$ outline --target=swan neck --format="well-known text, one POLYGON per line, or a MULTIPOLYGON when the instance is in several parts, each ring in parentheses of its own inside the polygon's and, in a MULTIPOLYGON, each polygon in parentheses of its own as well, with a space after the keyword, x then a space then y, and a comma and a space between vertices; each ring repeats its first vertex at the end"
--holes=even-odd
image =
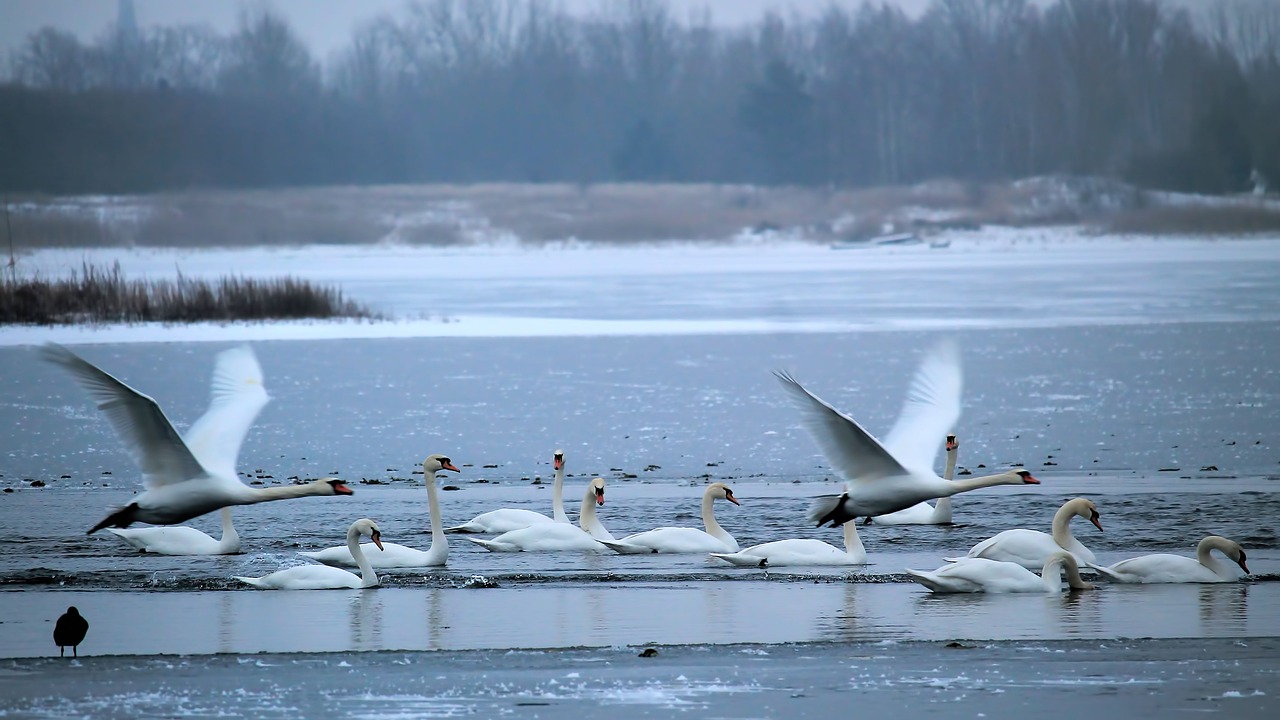
POLYGON ((1067 548, 1076 541, 1070 528, 1070 522, 1076 513, 1075 506, 1068 501, 1056 512, 1052 521, 1051 532, 1052 538, 1060 547, 1067 548))
POLYGON ((269 488, 251 489, 251 495, 247 502, 241 504, 252 504, 267 501, 305 497, 326 494, 330 494, 321 485, 313 483, 298 485, 290 485, 269 488))
MULTIPOLYGON (((1069 587, 1073 589, 1092 589, 1093 585, 1084 581, 1080 574, 1078 565, 1073 556, 1068 554, 1061 558, 1060 563, 1062 570, 1066 575, 1069 587)), ((1060 575, 1055 571, 1055 579, 1060 581, 1060 575)))
POLYGON ((1217 549, 1226 554, 1227 548, 1213 536, 1209 536, 1200 541, 1197 547, 1197 559, 1201 564, 1220 577, 1234 577, 1232 573, 1218 559, 1212 555, 1212 550, 1217 549))
POLYGON ((592 527, 599 522, 596 517, 595 506, 596 498, 594 486, 589 484, 583 498, 580 510, 579 526, 585 531, 590 532, 592 527))
POLYGON ((553 489, 553 520, 557 522, 569 523, 570 521, 564 509, 563 494, 564 468, 562 462, 560 467, 555 470, 553 489))
POLYGON ((949 481, 953 480, 957 461, 957 455, 958 453, 956 449, 947 450, 946 457, 946 463, 943 478, 949 481))
POLYGON ((220 545, 225 548, 239 542, 238 534, 234 527, 231 511, 229 507, 223 507, 220 512, 221 516, 222 534, 220 545))
POLYGON ((708 534, 719 538, 723 538, 728 535, 716 520, 714 510, 714 499, 710 493, 705 493, 702 499, 701 506, 701 516, 705 529, 708 534))
POLYGON ((447 539, 444 533, 438 497, 438 489, 436 485, 436 472, 424 466, 424 476, 428 497, 431 533, 432 539, 429 552, 434 552, 438 548, 443 552, 447 553, 447 539))
POLYGON ((988 487, 1010 484, 1022 484, 1021 478, 1015 473, 1007 472, 998 474, 952 481, 941 496, 943 497, 957 494, 961 492, 988 487))
POLYGON ((359 541, 360 532, 354 525, 348 530, 347 545, 360 570, 361 582, 361 587, 370 587, 377 584, 378 578, 363 550, 359 541))
POLYGON ((855 520, 851 520, 843 523, 843 535, 844 543, 847 554, 857 556, 865 556, 865 549, 858 533, 855 520))

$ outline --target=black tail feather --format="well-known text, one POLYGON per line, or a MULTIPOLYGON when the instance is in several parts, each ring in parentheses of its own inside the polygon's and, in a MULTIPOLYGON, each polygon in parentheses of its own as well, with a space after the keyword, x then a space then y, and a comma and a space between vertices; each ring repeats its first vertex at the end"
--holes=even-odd
POLYGON ((845 502, 848 498, 848 493, 837 495, 822 496, 814 500, 810 507, 808 515, 809 520, 814 521, 819 528, 828 523, 834 528, 856 518, 847 512, 845 502))
POLYGON ((110 526, 118 528, 126 528, 134 522, 138 507, 136 503, 131 503, 109 515, 85 533, 90 535, 106 527, 110 526))

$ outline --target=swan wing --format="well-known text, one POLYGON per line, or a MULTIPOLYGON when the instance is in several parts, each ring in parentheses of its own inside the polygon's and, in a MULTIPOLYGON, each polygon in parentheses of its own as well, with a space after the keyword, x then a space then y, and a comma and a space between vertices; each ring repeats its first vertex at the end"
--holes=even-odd
POLYGON ((834 469, 851 482, 862 483, 886 477, 908 475, 906 469, 869 433, 850 417, 840 412, 810 392, 786 372, 775 371, 775 375, 802 415, 802 422, 834 469))
POLYGON ((181 438, 154 399, 136 390, 60 345, 49 343, 42 346, 41 354, 44 360, 65 367, 87 392, 107 418, 143 473, 145 487, 152 489, 204 476, 208 473, 181 438))
POLYGON ((937 346, 925 357, 913 378, 898 420, 885 438, 884 448, 904 466, 914 471, 930 472, 940 444, 939 440, 954 429, 961 413, 962 375, 959 349, 954 341, 945 341, 937 346))
POLYGON ((211 402, 207 411, 190 427, 185 436, 187 446, 203 466, 211 472, 228 477, 236 477, 235 465, 241 445, 251 425, 270 398, 265 389, 262 370, 252 349, 246 345, 222 351, 217 357, 212 381, 211 402))

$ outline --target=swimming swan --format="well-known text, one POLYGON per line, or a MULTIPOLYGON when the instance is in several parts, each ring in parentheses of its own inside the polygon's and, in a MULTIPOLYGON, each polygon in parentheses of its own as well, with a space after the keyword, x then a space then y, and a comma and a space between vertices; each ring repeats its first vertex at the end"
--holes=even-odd
MULTIPOLYGON (((424 477, 428 496, 432 541, 429 549, 424 551, 394 543, 381 543, 381 552, 368 555, 371 568, 380 569, 446 566, 448 554, 448 541, 442 526, 436 483, 436 473, 442 470, 459 471, 447 456, 434 454, 423 460, 424 477)), ((357 563, 348 546, 343 545, 312 552, 303 552, 299 554, 331 566, 344 567, 358 567, 357 563)))
POLYGON ((709 485, 704 492, 701 501, 701 516, 705 530, 681 527, 662 527, 628 536, 617 541, 602 540, 603 544, 620 553, 627 554, 658 553, 681 553, 736 552, 740 549, 734 537, 723 529, 716 520, 713 505, 715 499, 724 499, 736 505, 741 505, 725 482, 717 482, 709 485))
POLYGON ((598 540, 613 540, 612 536, 597 519, 595 505, 604 505, 605 480, 597 476, 588 484, 582 501, 579 521, 580 527, 565 523, 542 523, 507 532, 488 540, 472 538, 467 539, 493 552, 529 552, 574 551, 603 552, 605 548, 598 540))
POLYGON ((246 346, 223 351, 216 360, 210 409, 188 429, 185 439, 180 437, 154 399, 141 393, 59 345, 48 343, 41 348, 43 358, 68 370, 103 411, 141 469, 146 490, 88 530, 88 535, 108 526, 126 528, 135 521, 168 526, 224 507, 309 496, 352 495, 352 491, 339 479, 325 478, 304 484, 269 488, 251 488, 239 480, 234 466, 247 429, 269 399, 263 386, 261 369, 252 350, 246 346))
POLYGON ((1145 555, 1121 561, 1110 566, 1100 566, 1090 562, 1090 566, 1111 581, 1122 583, 1209 583, 1234 582, 1239 579, 1234 569, 1221 563, 1211 555, 1211 550, 1218 550, 1238 565, 1245 575, 1249 574, 1244 550, 1238 543, 1220 536, 1212 535, 1204 538, 1198 543, 1195 558, 1163 553, 1145 555))
POLYGON ((1062 591, 1062 574, 1064 570, 1071 589, 1091 589, 1095 587, 1081 578, 1077 563, 1070 553, 1060 550, 1046 559, 1040 576, 1015 563, 977 558, 959 558, 933 571, 904 570, 912 580, 937 593, 1023 593, 1042 592, 1057 593, 1062 591))
POLYGON ((923 501, 990 486, 1033 484, 1040 482, 1020 467, 994 475, 949 482, 932 471, 937 437, 950 431, 959 415, 961 376, 958 351, 952 343, 943 343, 926 357, 913 380, 900 417, 883 445, 852 419, 816 397, 785 372, 774 373, 801 413, 803 423, 835 470, 846 479, 845 493, 817 498, 810 507, 809 518, 820 526, 829 522, 835 527, 858 517, 883 515, 901 510, 923 501))
POLYGON ((855 522, 847 522, 843 526, 844 551, 825 542, 814 539, 788 539, 764 543, 749 547, 734 553, 711 553, 712 556, 739 566, 770 567, 799 566, 839 566, 862 565, 867 563, 866 551, 858 535, 855 522))
MULTIPOLYGON (((868 518, 867 522, 879 525, 952 525, 952 497, 941 497, 933 505, 923 502, 893 513, 868 518)), ((955 435, 948 435, 945 442, 946 454, 946 462, 943 478, 949 481, 953 480, 958 450, 958 442, 955 435)))
POLYGON ((553 522, 569 524, 571 522, 565 511, 563 501, 564 459, 564 450, 556 449, 553 456, 554 475, 553 494, 553 517, 549 518, 542 514, 530 510, 514 508, 504 508, 480 514, 463 524, 445 529, 447 533, 502 533, 538 524, 545 524, 553 522))
POLYGON ((362 535, 369 537, 378 548, 382 548, 380 532, 375 522, 369 519, 360 519, 352 524, 347 533, 347 546, 351 554, 356 560, 361 572, 359 576, 345 570, 325 565, 308 565, 289 568, 258 578, 234 576, 238 580, 262 589, 294 590, 339 589, 343 588, 358 589, 379 586, 379 579, 362 550, 359 540, 362 535))
POLYGON ((1075 498, 1064 503, 1055 514, 1051 526, 1051 534, 1027 529, 1013 529, 1004 531, 973 546, 967 553, 967 557, 976 557, 1017 563, 1027 569, 1039 569, 1050 555, 1060 550, 1066 550, 1074 555, 1078 564, 1092 563, 1095 559, 1094 554, 1074 537, 1069 526, 1070 520, 1077 516, 1087 519, 1101 531, 1100 515, 1094 503, 1086 498, 1075 498))
POLYGON ((162 526, 124 529, 106 528, 107 531, 119 537, 140 551, 164 555, 179 556, 236 554, 240 552, 241 542, 233 524, 230 507, 221 508, 222 538, 218 540, 195 528, 184 526, 162 526))

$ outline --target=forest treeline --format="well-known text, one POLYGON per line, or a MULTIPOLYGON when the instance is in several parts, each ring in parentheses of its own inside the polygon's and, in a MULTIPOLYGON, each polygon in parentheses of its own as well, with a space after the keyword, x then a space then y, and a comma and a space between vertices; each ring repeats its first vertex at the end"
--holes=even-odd
POLYGON ((1280 3, 1252 0, 1217 3, 1202 17, 1155 0, 935 0, 917 17, 880 3, 831 7, 817 15, 771 14, 746 28, 716 25, 707 14, 658 0, 605 3, 594 14, 576 14, 540 0, 420 0, 355 30, 343 51, 320 62, 281 16, 265 8, 243 13, 236 31, 221 35, 204 26, 110 27, 89 44, 53 27, 34 32, 8 59, 8 78, 0 88, 0 191, 62 194, 371 183, 665 181, 854 186, 901 184, 942 177, 978 182, 1056 173, 1116 176, 1143 186, 1202 192, 1244 191, 1254 170, 1280 181, 1280 3))

